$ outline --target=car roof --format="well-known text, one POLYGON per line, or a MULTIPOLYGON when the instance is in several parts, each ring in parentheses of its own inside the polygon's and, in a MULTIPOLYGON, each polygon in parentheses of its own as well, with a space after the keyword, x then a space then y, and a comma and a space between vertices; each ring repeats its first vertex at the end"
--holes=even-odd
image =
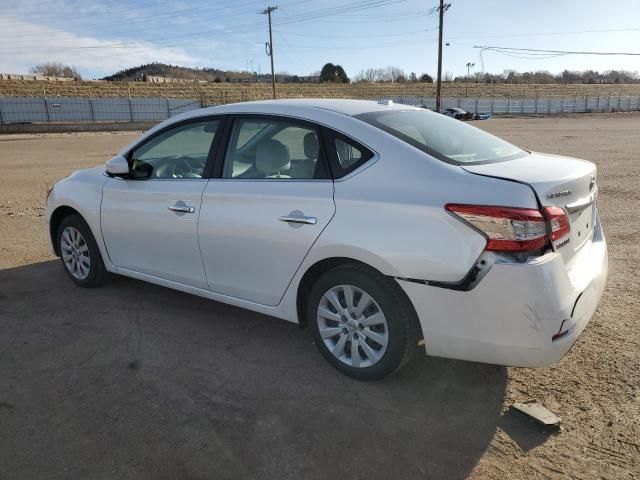
POLYGON ((287 99, 256 101, 237 103, 205 108, 199 111, 200 115, 227 113, 251 113, 255 112, 266 113, 272 108, 281 113, 283 109, 290 108, 300 113, 304 111, 311 113, 315 110, 320 109, 351 116, 377 111, 396 110, 417 109, 417 107, 399 104, 388 101, 342 99, 333 99, 304 98, 300 99, 287 99))
POLYGON ((364 127, 373 128, 369 125, 351 118, 356 115, 379 111, 424 110, 416 107, 384 101, 340 99, 313 99, 303 98, 295 99, 267 100, 227 104, 191 110, 171 117, 150 129, 121 150, 119 154, 123 154, 143 142, 160 130, 182 121, 187 121, 209 116, 232 114, 249 114, 287 116, 315 122, 319 124, 329 126, 337 131, 353 136, 364 127), (349 122, 349 127, 344 122, 345 120, 349 122))

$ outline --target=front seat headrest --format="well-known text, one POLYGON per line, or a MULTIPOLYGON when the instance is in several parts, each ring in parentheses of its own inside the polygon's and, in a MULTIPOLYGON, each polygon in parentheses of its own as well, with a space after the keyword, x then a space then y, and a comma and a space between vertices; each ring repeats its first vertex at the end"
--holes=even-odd
POLYGON ((288 171, 290 167, 290 160, 289 151, 286 145, 274 139, 270 139, 259 142, 256 151, 256 168, 262 173, 268 175, 278 172, 284 171, 288 171))
POLYGON ((306 157, 310 159, 317 159, 319 154, 319 144, 317 136, 315 132, 308 132, 304 137, 303 141, 304 153, 306 157))

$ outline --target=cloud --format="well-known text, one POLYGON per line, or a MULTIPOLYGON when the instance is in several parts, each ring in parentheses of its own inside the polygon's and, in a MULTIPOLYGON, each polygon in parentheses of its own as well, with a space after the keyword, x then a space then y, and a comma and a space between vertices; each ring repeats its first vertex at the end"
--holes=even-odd
POLYGON ((182 48, 158 45, 148 41, 96 39, 90 36, 81 36, 59 29, 21 20, 7 15, 0 15, 0 73, 28 73, 30 68, 39 63, 56 61, 77 67, 84 76, 103 76, 125 68, 155 61, 177 65, 201 65, 203 60, 188 53, 182 48))

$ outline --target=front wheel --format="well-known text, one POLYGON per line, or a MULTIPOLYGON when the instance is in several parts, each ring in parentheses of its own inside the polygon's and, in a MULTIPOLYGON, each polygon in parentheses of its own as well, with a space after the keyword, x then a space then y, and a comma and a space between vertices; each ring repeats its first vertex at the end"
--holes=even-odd
POLYGON ((358 265, 339 266, 327 272, 317 280, 309 295, 307 318, 316 345, 324 357, 339 371, 358 380, 378 380, 394 372, 410 360, 417 346, 417 324, 412 306, 394 281, 368 268, 358 265))
POLYGON ((105 268, 97 243, 88 225, 80 215, 74 214, 63 219, 58 229, 57 241, 61 260, 66 271, 74 283, 89 288, 100 286, 107 280, 108 273, 105 268))

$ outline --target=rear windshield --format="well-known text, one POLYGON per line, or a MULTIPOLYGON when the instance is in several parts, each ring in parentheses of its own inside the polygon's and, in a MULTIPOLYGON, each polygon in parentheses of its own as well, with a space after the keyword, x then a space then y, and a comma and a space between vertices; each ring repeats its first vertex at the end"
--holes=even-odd
POLYGON ((426 110, 393 110, 371 112, 354 117, 385 131, 423 151, 441 160, 455 164, 487 163, 514 159, 527 155, 527 152, 482 130, 455 119, 426 110))

